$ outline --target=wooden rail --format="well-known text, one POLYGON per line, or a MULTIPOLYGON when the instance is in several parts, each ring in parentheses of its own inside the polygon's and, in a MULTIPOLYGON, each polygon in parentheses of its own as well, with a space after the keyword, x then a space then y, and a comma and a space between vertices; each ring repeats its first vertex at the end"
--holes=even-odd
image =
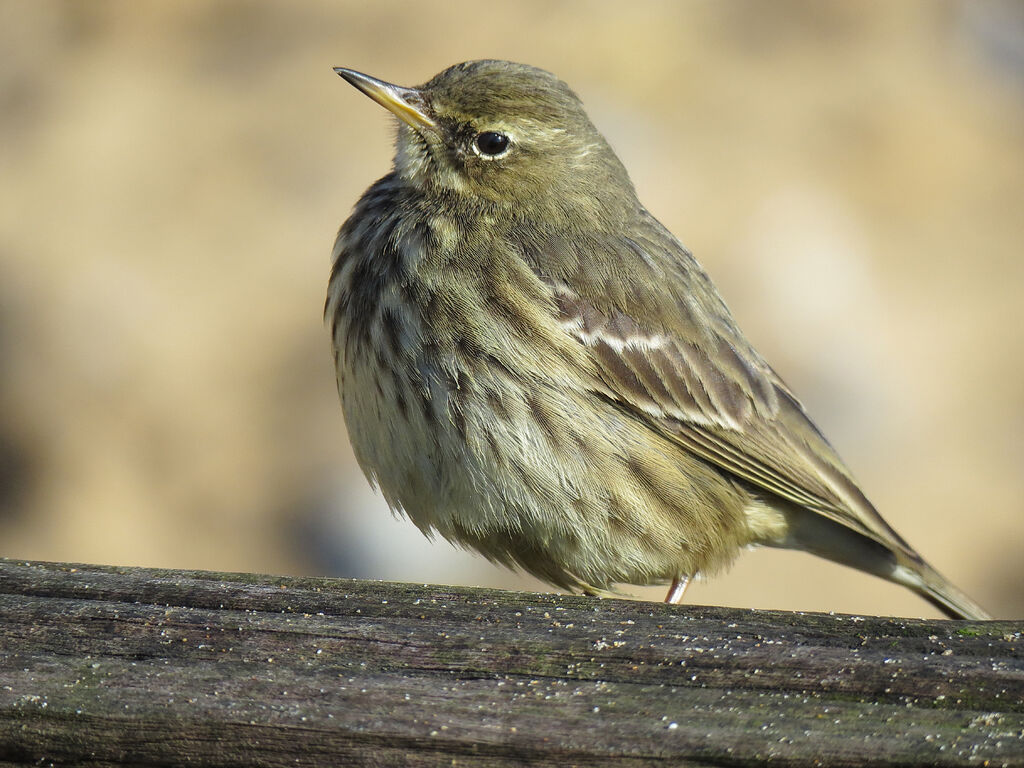
POLYGON ((463 588, 0 560, 0 765, 175 766, 669 766, 828 765, 1024 766, 1024 622, 979 623, 739 610, 463 588))

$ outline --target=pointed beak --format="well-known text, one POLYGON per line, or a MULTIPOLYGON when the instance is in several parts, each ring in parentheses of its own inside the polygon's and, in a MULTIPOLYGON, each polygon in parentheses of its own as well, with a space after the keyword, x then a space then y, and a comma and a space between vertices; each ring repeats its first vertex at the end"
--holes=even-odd
POLYGON ((403 87, 380 80, 351 69, 336 67, 334 71, 352 85, 396 115, 401 120, 416 130, 428 129, 433 131, 437 126, 436 122, 428 115, 425 99, 417 89, 403 87))

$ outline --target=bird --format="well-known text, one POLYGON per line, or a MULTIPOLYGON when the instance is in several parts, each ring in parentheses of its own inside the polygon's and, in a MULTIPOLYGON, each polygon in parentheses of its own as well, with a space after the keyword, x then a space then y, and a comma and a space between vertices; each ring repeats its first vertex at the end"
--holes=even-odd
POLYGON ((669 585, 666 602, 679 603, 691 579, 720 573, 745 549, 762 546, 801 550, 905 586, 952 618, 982 620, 990 615, 932 567, 881 517, 792 391, 743 335, 707 274, 681 242, 641 205, 624 165, 589 118, 579 97, 555 75, 529 65, 490 59, 455 64, 418 87, 402 87, 341 66, 334 72, 398 118, 394 168, 366 190, 336 235, 324 312, 348 434, 361 469, 390 505, 431 538, 436 535, 567 591, 601 596, 617 593, 618 585, 669 585))

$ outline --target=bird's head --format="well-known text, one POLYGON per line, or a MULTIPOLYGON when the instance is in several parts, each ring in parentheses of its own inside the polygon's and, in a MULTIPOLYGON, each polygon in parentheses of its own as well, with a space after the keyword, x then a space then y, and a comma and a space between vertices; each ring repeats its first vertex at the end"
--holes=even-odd
POLYGON ((396 171, 405 180, 424 189, 441 189, 497 204, 528 209, 537 205, 565 207, 588 203, 603 208, 626 202, 615 198, 633 198, 633 188, 620 161, 590 121, 575 93, 564 83, 545 70, 505 61, 485 60, 454 65, 419 87, 407 88, 388 83, 350 69, 336 68, 336 73, 396 115, 400 121, 395 163, 396 171))

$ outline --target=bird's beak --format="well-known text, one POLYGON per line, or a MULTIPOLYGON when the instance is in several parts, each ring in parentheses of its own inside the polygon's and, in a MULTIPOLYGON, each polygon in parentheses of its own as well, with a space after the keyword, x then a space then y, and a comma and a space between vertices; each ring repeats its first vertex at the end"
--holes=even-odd
POLYGON ((425 99, 417 89, 403 87, 380 80, 351 69, 336 67, 334 71, 352 85, 396 115, 401 120, 416 130, 429 129, 436 129, 436 122, 427 114, 425 99))

